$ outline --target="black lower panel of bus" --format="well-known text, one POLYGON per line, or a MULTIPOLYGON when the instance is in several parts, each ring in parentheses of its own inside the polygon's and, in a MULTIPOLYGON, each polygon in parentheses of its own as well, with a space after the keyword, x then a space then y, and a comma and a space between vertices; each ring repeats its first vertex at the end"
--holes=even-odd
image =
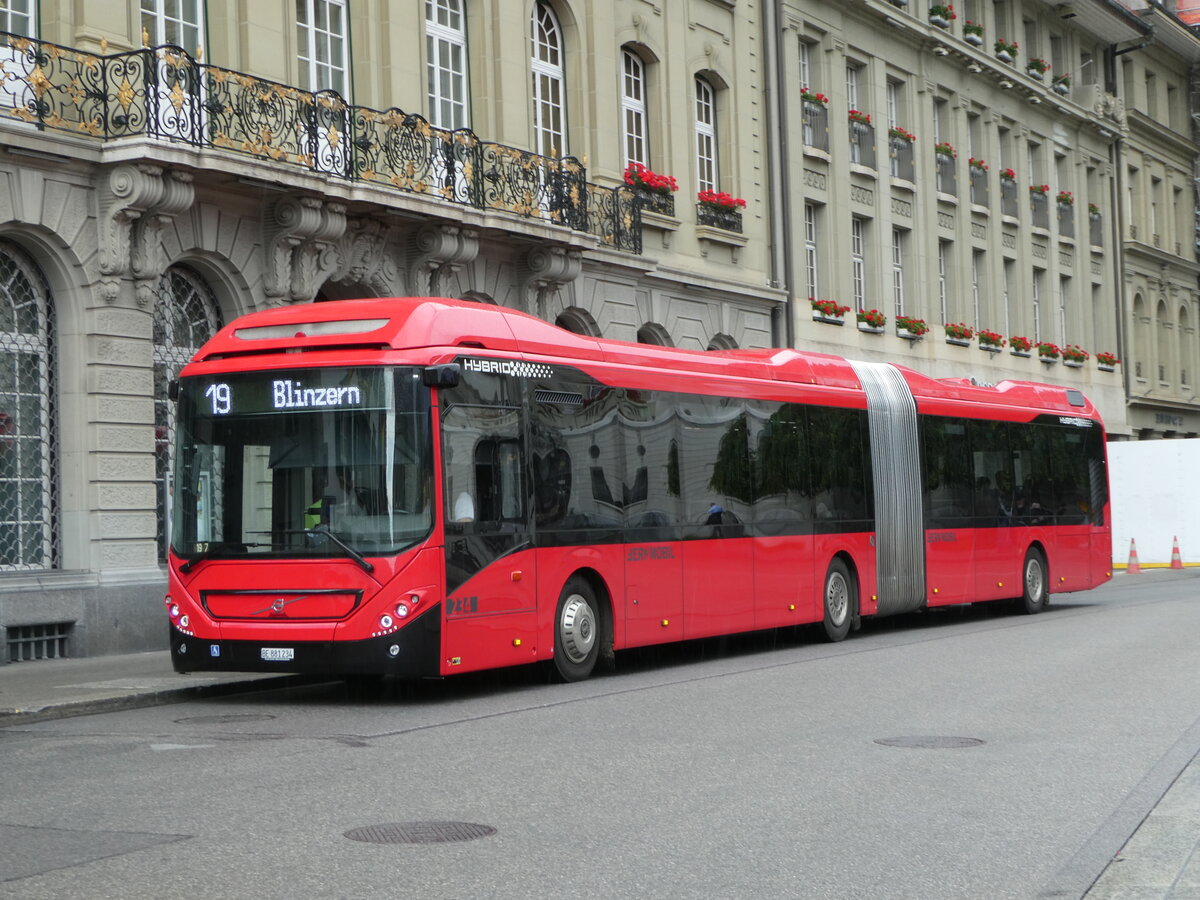
POLYGON ((173 668, 179 672, 228 671, 295 673, 340 675, 363 674, 383 674, 407 677, 436 676, 439 672, 441 604, 436 604, 395 633, 360 641, 269 641, 212 640, 188 636, 171 627, 170 637, 173 668))

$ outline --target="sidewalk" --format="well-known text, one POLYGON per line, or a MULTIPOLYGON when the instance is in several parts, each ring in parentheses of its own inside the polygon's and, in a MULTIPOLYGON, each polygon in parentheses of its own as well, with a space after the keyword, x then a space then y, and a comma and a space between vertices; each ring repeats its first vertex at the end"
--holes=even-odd
POLYGON ((311 680, 308 676, 255 673, 200 673, 183 675, 173 672, 169 650, 135 654, 13 663, 0 666, 0 728, 59 718, 156 705, 257 689, 268 689, 311 680))

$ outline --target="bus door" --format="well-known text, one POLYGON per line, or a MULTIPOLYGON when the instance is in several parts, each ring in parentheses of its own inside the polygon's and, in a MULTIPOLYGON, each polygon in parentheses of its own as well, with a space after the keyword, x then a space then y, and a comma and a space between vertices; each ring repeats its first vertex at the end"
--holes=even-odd
POLYGON ((1026 480, 1029 476, 1030 448, 1023 446, 1028 429, 1000 422, 974 421, 968 424, 972 455, 974 523, 974 600, 988 600, 1015 596, 1020 593, 1020 575, 1024 552, 1024 518, 1020 507, 1026 480))
POLYGON ((537 648, 536 575, 530 537, 523 432, 519 407, 496 402, 503 399, 475 382, 498 376, 464 372, 463 384, 443 392, 441 418, 446 579, 442 673, 483 669, 531 661, 537 648))
POLYGON ((968 601, 974 596, 974 471, 965 420, 927 415, 922 421, 925 461, 924 509, 926 542, 926 598, 929 606, 968 601))

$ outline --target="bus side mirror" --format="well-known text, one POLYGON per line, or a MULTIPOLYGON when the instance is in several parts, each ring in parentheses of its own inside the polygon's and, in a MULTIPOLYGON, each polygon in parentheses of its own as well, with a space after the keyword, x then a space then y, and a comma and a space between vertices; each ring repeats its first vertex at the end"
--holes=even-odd
POLYGON ((423 384, 428 387, 449 388, 455 387, 460 383, 461 375, 460 366, 456 363, 452 363, 424 367, 422 374, 423 384))
POLYGON ((171 379, 168 384, 167 392, 169 400, 173 401, 178 401, 179 397, 179 391, 180 385, 178 379, 171 379))

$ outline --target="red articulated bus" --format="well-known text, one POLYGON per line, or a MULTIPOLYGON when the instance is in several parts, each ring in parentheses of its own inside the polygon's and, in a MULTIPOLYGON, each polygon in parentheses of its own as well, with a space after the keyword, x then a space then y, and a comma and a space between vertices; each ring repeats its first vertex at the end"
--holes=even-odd
POLYGON ((864 618, 965 602, 1008 601, 1033 614, 1055 593, 1088 589, 1110 578, 1110 516, 1104 431, 1094 406, 1077 390, 1020 381, 981 386, 964 379, 934 380, 902 367, 784 349, 696 352, 583 337, 514 310, 464 301, 411 298, 324 303, 267 310, 235 320, 202 348, 171 389, 178 402, 167 605, 174 668, 430 676, 549 660, 566 681, 586 678, 599 660, 627 647, 819 622, 829 640, 840 640, 864 618))

